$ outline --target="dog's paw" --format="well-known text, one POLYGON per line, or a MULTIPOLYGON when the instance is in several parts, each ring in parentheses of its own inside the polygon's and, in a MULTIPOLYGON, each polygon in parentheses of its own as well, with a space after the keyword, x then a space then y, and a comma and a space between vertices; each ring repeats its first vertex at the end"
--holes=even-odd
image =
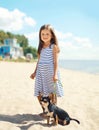
POLYGON ((47 119, 49 117, 44 113, 40 113, 39 115, 43 118, 47 119))

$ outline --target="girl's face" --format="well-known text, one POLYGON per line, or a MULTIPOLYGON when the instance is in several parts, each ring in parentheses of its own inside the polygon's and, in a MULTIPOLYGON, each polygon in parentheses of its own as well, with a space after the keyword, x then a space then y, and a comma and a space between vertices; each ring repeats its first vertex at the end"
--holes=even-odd
POLYGON ((47 44, 50 43, 52 36, 51 32, 50 31, 50 30, 45 29, 41 31, 41 40, 45 43, 43 44, 47 44))

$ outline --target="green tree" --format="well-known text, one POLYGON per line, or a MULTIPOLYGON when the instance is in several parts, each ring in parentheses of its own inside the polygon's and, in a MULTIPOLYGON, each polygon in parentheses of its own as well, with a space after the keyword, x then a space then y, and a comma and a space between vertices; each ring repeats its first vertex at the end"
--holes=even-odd
POLYGON ((9 37, 7 33, 6 33, 2 30, 0 30, 0 43, 3 44, 4 39, 8 38, 9 37))
POLYGON ((14 38, 14 34, 13 34, 9 32, 7 32, 8 38, 14 38))
POLYGON ((23 49, 27 47, 28 47, 28 39, 23 35, 17 35, 15 36, 17 40, 17 41, 23 49))
POLYGON ((24 52, 25 57, 27 53, 32 53, 34 59, 38 58, 37 57, 37 49, 30 46, 26 48, 25 47, 24 52))

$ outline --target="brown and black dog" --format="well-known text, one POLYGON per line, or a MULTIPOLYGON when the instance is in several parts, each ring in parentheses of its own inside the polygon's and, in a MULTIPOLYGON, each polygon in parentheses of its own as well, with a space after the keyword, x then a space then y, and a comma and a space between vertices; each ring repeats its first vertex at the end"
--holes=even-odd
POLYGON ((55 119, 54 120, 53 124, 56 125, 59 123, 61 123, 63 125, 68 125, 72 119, 73 120, 76 121, 79 125, 80 123, 77 119, 71 118, 67 112, 57 106, 51 102, 49 96, 47 97, 42 97, 40 101, 42 108, 43 106, 44 112, 48 118, 47 119, 47 124, 49 124, 50 120, 51 117, 55 119))

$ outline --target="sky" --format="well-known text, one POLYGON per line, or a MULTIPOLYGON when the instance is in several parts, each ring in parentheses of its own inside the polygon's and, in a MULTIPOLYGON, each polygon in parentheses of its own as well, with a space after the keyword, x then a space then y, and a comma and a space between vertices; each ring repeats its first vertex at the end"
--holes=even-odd
POLYGON ((25 35, 28 39, 29 43, 29 47, 30 46, 37 48, 38 46, 38 35, 40 27, 45 24, 50 24, 54 27, 56 35, 58 39, 60 50, 59 58, 62 59, 69 59, 78 60, 76 59, 85 60, 99 60, 99 1, 97 0, 52 0, 54 1, 48 0, 19 0, 21 1, 15 0, 0 0, 0 30, 8 31, 15 34, 25 35))

